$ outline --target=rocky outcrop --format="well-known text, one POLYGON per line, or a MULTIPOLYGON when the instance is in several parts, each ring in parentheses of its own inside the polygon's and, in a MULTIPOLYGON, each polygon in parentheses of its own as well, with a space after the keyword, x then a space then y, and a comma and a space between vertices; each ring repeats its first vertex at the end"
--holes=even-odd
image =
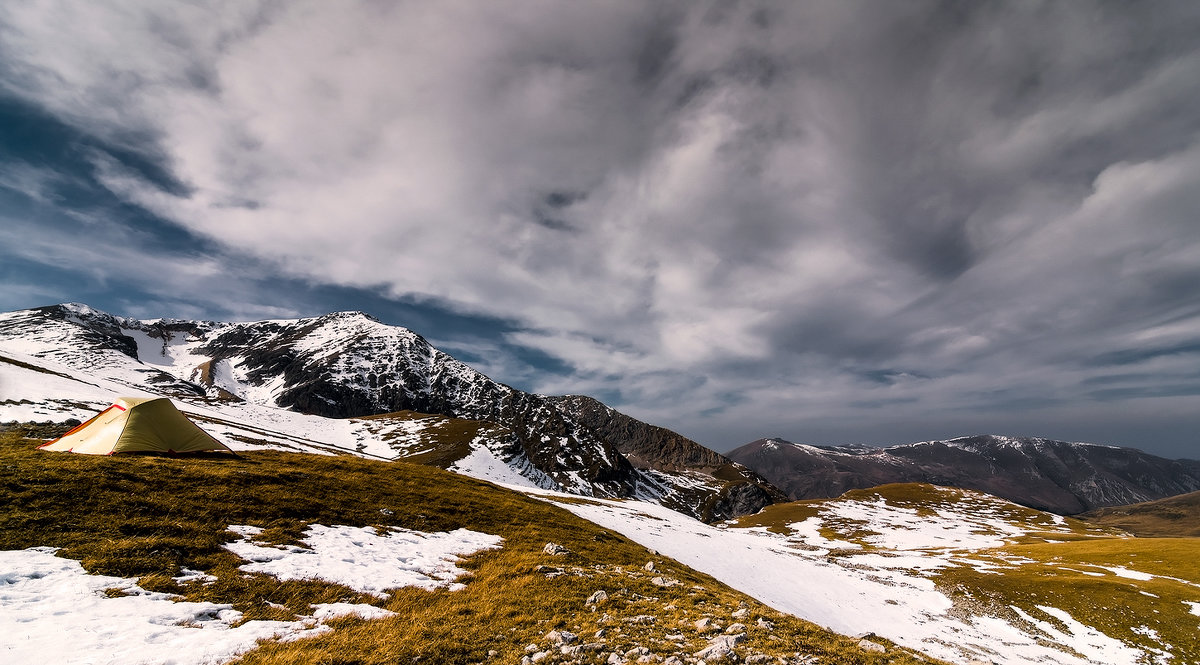
POLYGON ((717 492, 698 498, 702 520, 716 521, 754 513, 773 503, 787 500, 786 495, 752 470, 669 429, 649 424, 615 410, 588 396, 570 395, 549 398, 560 410, 604 440, 612 442, 629 461, 640 469, 667 472, 692 472, 705 474, 718 481, 717 492))

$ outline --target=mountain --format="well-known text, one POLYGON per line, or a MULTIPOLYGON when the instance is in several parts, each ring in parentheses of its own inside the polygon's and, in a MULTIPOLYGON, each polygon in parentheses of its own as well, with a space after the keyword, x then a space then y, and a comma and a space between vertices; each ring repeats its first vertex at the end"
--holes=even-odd
POLYGON ((1179 537, 1200 538, 1200 491, 1182 495, 1129 505, 1103 508, 1078 515, 1080 519, 1099 526, 1118 529, 1140 537, 1152 538, 1179 537))
POLYGON ((748 468, 673 431, 637 420, 587 396, 570 395, 550 398, 562 411, 603 438, 615 442, 620 452, 637 468, 652 473, 659 472, 688 473, 699 477, 710 476, 727 482, 719 493, 711 496, 703 508, 710 515, 751 515, 769 504, 788 500, 785 494, 748 468))
POLYGON ((979 490, 1023 505, 1064 515, 1081 513, 1096 508, 1154 500, 1200 489, 1200 462, 1189 460, 1168 460, 1135 449, 1041 439, 983 435, 881 448, 808 446, 777 439, 760 439, 729 452, 728 457, 754 470, 795 499, 836 497, 848 490, 892 483, 917 482, 979 490))
MULTIPOLYGON (((244 403, 275 407, 324 418, 351 418, 413 411, 498 425, 511 444, 490 452, 536 484, 591 496, 644 498, 703 519, 725 519, 757 510, 782 496, 754 473, 725 461, 707 470, 665 451, 654 455, 656 463, 637 468, 620 452, 628 432, 649 431, 650 426, 623 415, 624 430, 588 427, 565 407, 574 403, 527 393, 496 382, 430 345, 423 337, 405 328, 387 325, 361 312, 340 312, 312 318, 238 323, 168 319, 141 320, 119 317, 77 303, 0 314, 0 351, 6 349, 57 363, 77 372, 160 394, 212 403, 244 403)), ((664 439, 691 455, 716 455, 675 434, 664 439)), ((472 445, 456 445, 457 455, 470 456, 472 445)), ((445 465, 456 462, 443 454, 437 458, 445 465)))

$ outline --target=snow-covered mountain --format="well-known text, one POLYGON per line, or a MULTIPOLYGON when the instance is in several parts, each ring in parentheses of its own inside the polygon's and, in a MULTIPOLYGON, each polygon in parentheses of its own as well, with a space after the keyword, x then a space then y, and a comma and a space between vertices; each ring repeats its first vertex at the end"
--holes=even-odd
MULTIPOLYGON (((488 437, 489 456, 535 484, 591 496, 643 498, 704 519, 722 519, 755 511, 782 496, 759 477, 725 459, 711 468, 669 463, 669 455, 660 455, 659 463, 636 468, 622 453, 623 435, 650 426, 622 415, 627 428, 621 432, 595 429, 583 423, 568 407, 571 402, 523 392, 492 380, 438 349, 409 329, 387 325, 361 312, 339 312, 313 318, 237 323, 167 319, 142 320, 119 317, 79 304, 64 304, 0 314, 0 352, 53 362, 73 377, 101 379, 132 389, 171 396, 215 409, 249 406, 270 407, 331 420, 413 411, 494 424, 488 437)), ((364 439, 364 430, 386 428, 387 420, 360 421, 355 441, 322 441, 335 447, 354 448, 364 439)), ((445 465, 472 458, 477 446, 456 446, 457 459, 438 457, 445 465)), ((5 390, 0 399, 28 399, 5 390)), ((691 447, 716 455, 691 441, 691 447)))
POLYGON ((832 498, 848 490, 899 482, 918 482, 983 491, 1030 507, 1062 514, 1075 514, 1101 507, 1129 504, 1200 490, 1200 462, 1189 460, 1168 460, 1135 449, 1034 438, 986 435, 915 443, 883 448, 845 447, 820 447, 793 443, 778 439, 760 439, 731 451, 727 456, 753 469, 789 494, 792 499, 832 498))

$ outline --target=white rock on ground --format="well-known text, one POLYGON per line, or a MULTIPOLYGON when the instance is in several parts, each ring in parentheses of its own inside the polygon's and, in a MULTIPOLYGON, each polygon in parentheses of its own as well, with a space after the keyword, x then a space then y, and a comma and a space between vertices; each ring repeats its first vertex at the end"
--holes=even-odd
POLYGON ((743 633, 736 635, 724 635, 711 639, 707 647, 693 655, 697 658, 708 661, 726 659, 732 660, 737 654, 733 651, 734 647, 742 642, 745 636, 743 633))

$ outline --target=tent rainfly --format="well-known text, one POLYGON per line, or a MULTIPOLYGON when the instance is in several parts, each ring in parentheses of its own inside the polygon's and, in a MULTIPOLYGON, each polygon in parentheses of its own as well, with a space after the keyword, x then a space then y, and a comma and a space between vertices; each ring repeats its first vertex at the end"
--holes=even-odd
POLYGON ((175 453, 213 451, 233 451, 191 422, 168 398, 144 398, 122 397, 102 412, 59 438, 42 445, 38 449, 91 454, 110 454, 128 452, 158 452, 175 453))

